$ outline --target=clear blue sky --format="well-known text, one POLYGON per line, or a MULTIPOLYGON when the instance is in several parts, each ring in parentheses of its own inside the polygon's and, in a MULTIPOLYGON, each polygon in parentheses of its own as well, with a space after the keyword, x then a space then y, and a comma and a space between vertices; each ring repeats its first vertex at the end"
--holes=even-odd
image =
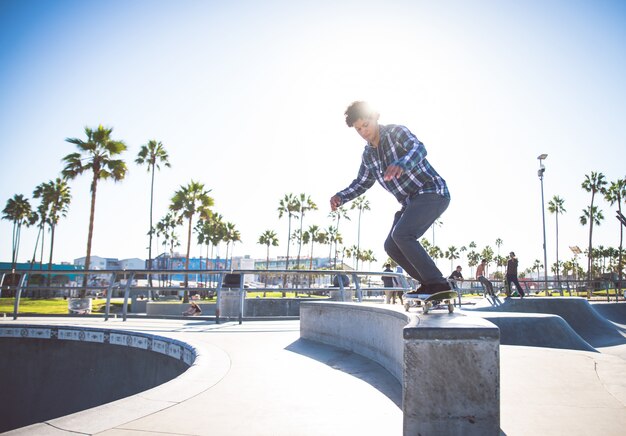
MULTIPOLYGON (((626 176, 626 1, 413 1, 175 1, 64 1, 0 0, 0 147, 3 165, 0 174, 0 207, 16 193, 31 197, 35 186, 56 177, 62 168, 61 158, 75 150, 66 137, 84 137, 84 126, 113 126, 113 137, 127 142, 128 177, 121 183, 104 182, 99 185, 92 255, 147 258, 149 175, 133 163, 140 146, 152 139, 161 140, 170 153, 172 166, 156 175, 155 220, 165 215, 173 191, 192 179, 205 183, 215 200, 215 210, 237 225, 244 242, 235 246, 235 254, 264 258, 266 249, 255 242, 266 228, 277 231, 282 247, 271 249, 271 256, 286 254, 287 220, 278 220, 277 205, 284 194, 306 192, 321 209, 306 216, 305 225, 330 225, 328 199, 355 177, 364 143, 343 121, 343 110, 352 101, 366 99, 381 111, 381 123, 406 124, 426 145, 431 163, 449 183, 452 202, 434 236, 441 249, 477 242, 479 249, 503 239, 501 254, 516 251, 524 268, 543 256, 540 188, 537 155, 548 153, 544 185, 546 202, 556 194, 565 199, 566 214, 560 217, 561 258, 570 258, 569 245, 587 246, 587 230, 578 221, 591 196, 580 187, 586 173, 601 171, 610 181, 626 176)), ((70 182, 74 199, 68 216, 58 226, 55 260, 69 261, 85 255, 89 207, 88 176, 70 182)), ((373 209, 363 215, 362 248, 375 250, 380 265, 386 258, 382 245, 398 203, 377 185, 366 194, 373 209)), ((620 230, 612 207, 598 200, 606 218, 593 237, 596 244, 618 247, 620 230)), ((0 260, 11 260, 11 224, 0 220, 0 260)), ((36 234, 35 229, 24 229, 19 259, 31 259, 36 234)), ((555 261, 554 217, 546 211, 549 264, 555 261)), ((356 243, 356 221, 340 229, 348 246, 356 243)), ((447 274, 451 263, 440 259, 439 266, 447 274)), ((179 231, 184 247, 186 233, 179 231)))

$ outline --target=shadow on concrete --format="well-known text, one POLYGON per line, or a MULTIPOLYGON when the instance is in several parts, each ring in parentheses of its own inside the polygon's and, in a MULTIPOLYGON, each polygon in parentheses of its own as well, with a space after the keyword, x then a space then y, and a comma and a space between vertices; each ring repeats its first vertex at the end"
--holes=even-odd
POLYGON ((394 377, 383 367, 374 361, 348 350, 304 339, 298 339, 284 349, 310 358, 343 372, 351 375, 367 383, 378 390, 393 402, 397 407, 402 408, 402 387, 400 382, 394 377))

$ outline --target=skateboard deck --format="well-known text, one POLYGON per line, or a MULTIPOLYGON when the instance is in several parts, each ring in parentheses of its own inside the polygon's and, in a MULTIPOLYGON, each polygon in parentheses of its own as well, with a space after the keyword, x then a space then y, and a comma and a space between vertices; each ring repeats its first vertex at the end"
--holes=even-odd
POLYGON ((437 304, 447 305, 449 313, 453 313, 454 309, 454 302, 458 295, 456 291, 449 290, 451 291, 444 291, 433 294, 425 299, 421 299, 414 295, 405 293, 404 298, 405 298, 404 309, 408 312, 411 307, 421 307, 425 315, 437 304))

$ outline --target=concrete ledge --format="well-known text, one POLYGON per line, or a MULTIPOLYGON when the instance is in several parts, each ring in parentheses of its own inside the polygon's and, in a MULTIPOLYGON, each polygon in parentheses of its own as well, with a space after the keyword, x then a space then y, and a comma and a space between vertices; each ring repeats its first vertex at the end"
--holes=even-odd
POLYGON ((403 362, 404 344, 402 336, 402 330, 407 324, 410 319, 408 314, 376 306, 365 304, 337 302, 305 302, 300 305, 300 337, 344 348, 371 359, 385 367, 398 381, 402 383, 403 373, 403 362))
POLYGON ((449 435, 496 435, 500 433, 500 408, 499 329, 490 322, 477 317, 468 317, 461 314, 433 313, 426 315, 400 312, 383 307, 354 303, 309 302, 300 305, 300 337, 348 349, 378 362, 401 382, 403 391, 404 435, 444 434, 449 435))

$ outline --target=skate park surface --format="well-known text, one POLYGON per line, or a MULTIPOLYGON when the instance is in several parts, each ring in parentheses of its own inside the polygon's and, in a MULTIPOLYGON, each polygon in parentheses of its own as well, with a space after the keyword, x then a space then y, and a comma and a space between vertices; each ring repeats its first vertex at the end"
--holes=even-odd
MULTIPOLYGON (((77 413, 14 430, 8 434, 62 435, 71 433, 113 435, 169 434, 174 435, 299 435, 402 434, 401 384, 382 366, 352 352, 300 338, 299 320, 276 320, 215 323, 211 321, 188 319, 173 320, 130 318, 123 323, 120 319, 23 317, 15 321, 4 319, 0 326, 80 326, 139 332, 158 335, 191 344, 199 356, 193 366, 174 380, 132 396, 77 413)), ((626 425, 626 303, 589 304, 586 300, 577 298, 516 298, 496 301, 483 299, 458 311, 468 316, 481 316, 500 327, 501 435, 622 435, 626 425)), ((403 307, 388 305, 388 309, 403 311, 403 307)))

